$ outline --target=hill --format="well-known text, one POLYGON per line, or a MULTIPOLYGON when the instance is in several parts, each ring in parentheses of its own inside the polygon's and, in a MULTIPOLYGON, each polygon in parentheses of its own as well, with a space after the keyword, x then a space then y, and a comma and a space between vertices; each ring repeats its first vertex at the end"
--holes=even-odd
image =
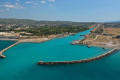
POLYGON ((0 17, 0 24, 5 25, 3 26, 12 25, 22 27, 26 26, 31 27, 42 27, 55 26, 60 27, 63 26, 61 27, 65 26, 63 27, 70 26, 82 26, 87 27, 92 24, 96 24, 93 22, 79 22, 65 21, 39 21, 27 19, 1 19, 0 17))

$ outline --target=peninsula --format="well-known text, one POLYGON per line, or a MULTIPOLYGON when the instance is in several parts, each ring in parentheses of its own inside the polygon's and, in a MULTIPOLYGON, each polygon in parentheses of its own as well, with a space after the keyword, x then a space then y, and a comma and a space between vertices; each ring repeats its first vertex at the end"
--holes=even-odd
POLYGON ((117 47, 120 48, 120 29, 118 26, 117 28, 113 27, 107 26, 104 24, 99 24, 97 27, 92 30, 90 34, 85 35, 85 39, 83 40, 73 41, 72 45, 73 44, 80 45, 95 46, 106 48, 113 48, 117 47))

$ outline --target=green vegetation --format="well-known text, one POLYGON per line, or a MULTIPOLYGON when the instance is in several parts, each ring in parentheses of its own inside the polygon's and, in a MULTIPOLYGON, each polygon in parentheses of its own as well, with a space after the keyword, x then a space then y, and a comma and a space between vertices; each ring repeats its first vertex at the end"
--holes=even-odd
POLYGON ((38 21, 26 19, 0 19, 0 32, 10 32, 12 31, 16 33, 19 32, 24 32, 20 34, 24 36, 26 35, 27 36, 45 36, 53 34, 63 34, 76 33, 89 29, 89 27, 93 25, 97 25, 97 23, 89 22, 80 22, 64 21, 38 21), (29 34, 26 34, 27 33, 29 34))
MULTIPOLYGON (((36 28, 32 28, 25 30, 17 30, 14 32, 22 32, 23 31, 29 33, 33 33, 31 34, 29 35, 31 36, 45 36, 53 34, 59 34, 72 33, 77 33, 88 29, 90 28, 78 26, 76 27, 71 27, 73 26, 69 27, 48 27, 36 28)), ((24 33, 23 35, 25 35, 24 33)))
POLYGON ((105 23, 103 24, 105 28, 120 28, 120 22, 118 23, 105 23))
POLYGON ((26 19, 0 19, 0 25, 1 23, 3 28, 4 27, 10 26, 14 28, 19 28, 17 27, 22 28, 29 27, 30 28, 34 27, 38 28, 43 27, 48 27, 52 26, 57 27, 61 27, 76 26, 81 26, 88 27, 94 24, 95 24, 97 23, 89 22, 79 22, 65 21, 38 21, 26 19))
POLYGON ((99 33, 97 34, 103 33, 103 29, 102 28, 98 28, 92 33, 99 33))

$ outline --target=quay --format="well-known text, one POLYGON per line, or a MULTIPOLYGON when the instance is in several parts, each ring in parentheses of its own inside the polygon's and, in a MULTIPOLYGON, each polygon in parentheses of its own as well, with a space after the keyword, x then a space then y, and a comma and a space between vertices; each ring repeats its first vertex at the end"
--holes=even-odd
POLYGON ((0 51, 0 58, 6 58, 6 56, 4 56, 4 52, 9 49, 20 43, 19 41, 15 43, 4 49, 0 51))
POLYGON ((84 63, 93 61, 98 60, 107 56, 113 53, 119 49, 116 48, 112 49, 112 50, 108 52, 93 58, 86 59, 73 61, 68 61, 54 62, 47 62, 39 61, 38 64, 41 65, 49 65, 62 64, 71 64, 80 63, 84 63))

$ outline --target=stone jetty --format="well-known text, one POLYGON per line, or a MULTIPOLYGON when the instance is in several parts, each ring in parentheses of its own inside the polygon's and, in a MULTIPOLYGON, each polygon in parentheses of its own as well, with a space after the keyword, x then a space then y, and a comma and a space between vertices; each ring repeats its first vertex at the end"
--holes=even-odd
POLYGON ((9 46, 9 47, 6 48, 1 51, 0 52, 0 58, 5 58, 7 56, 4 56, 4 52, 9 49, 20 43, 19 41, 15 43, 14 44, 9 46))
POLYGON ((112 49, 112 50, 108 52, 93 58, 86 59, 73 61, 69 61, 55 62, 47 62, 39 61, 38 64, 41 65, 49 65, 62 64, 71 64, 80 63, 84 63, 93 61, 98 60, 107 56, 113 53, 119 49, 116 48, 112 49))

